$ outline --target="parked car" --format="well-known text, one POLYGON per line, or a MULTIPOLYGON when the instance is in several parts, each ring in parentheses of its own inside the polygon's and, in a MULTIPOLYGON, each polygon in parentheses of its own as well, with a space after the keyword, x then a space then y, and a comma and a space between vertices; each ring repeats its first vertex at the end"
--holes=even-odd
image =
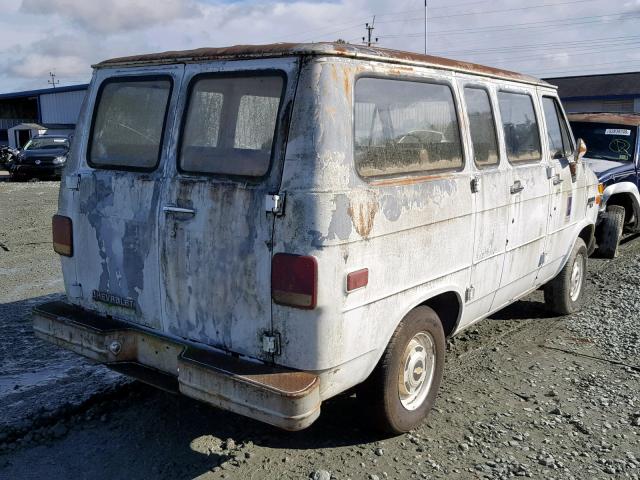
POLYGON ((580 162, 584 144, 573 139, 554 86, 535 78, 482 66, 380 48, 318 43, 235 47, 156 54, 110 60, 97 65, 60 191, 58 214, 53 219, 53 247, 61 256, 67 299, 37 306, 32 315, 37 336, 150 383, 289 430, 307 428, 319 415, 322 401, 355 387, 372 424, 390 433, 406 432, 419 425, 434 404, 443 373, 446 339, 541 286, 550 310, 565 315, 581 308, 586 275, 587 246, 592 244, 599 201, 596 176, 580 162))
POLYGON ((67 136, 53 135, 40 135, 34 137, 26 143, 22 150, 19 151, 9 166, 9 171, 13 179, 50 177, 59 178, 66 163, 67 157, 69 150, 69 139, 67 136))
POLYGON ((584 139, 588 148, 585 161, 598 176, 602 200, 596 233, 599 255, 606 258, 615 258, 623 230, 637 232, 640 228, 640 187, 638 145, 638 128, 640 124, 640 115, 613 113, 584 113, 568 115, 574 133, 584 139))

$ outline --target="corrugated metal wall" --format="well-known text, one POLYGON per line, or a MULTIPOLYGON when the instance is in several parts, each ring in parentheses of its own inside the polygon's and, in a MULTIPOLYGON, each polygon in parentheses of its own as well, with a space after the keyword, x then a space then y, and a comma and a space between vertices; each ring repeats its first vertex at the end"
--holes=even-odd
POLYGON ((86 90, 68 92, 41 94, 40 100, 41 123, 46 124, 76 124, 82 104, 86 94, 86 90))
POLYGON ((634 112, 634 99, 625 99, 623 100, 592 100, 570 101, 563 101, 563 104, 567 112, 573 113, 590 112, 602 112, 625 113, 634 112))

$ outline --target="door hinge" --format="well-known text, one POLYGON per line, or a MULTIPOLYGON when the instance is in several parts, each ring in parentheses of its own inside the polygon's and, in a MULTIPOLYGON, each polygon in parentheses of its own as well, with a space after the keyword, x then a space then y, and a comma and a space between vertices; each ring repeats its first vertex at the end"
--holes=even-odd
POLYGON ((476 193, 480 191, 481 180, 479 176, 475 176, 471 181, 471 191, 472 193, 476 193))
POLYGON ((475 294, 475 290, 473 286, 471 286, 467 288, 465 292, 465 302, 469 302, 474 299, 475 294))
POLYGON ((262 349, 264 353, 275 355, 280 355, 280 335, 277 333, 273 333, 271 334, 264 334, 262 337, 262 349))
POLYGON ((285 193, 280 193, 278 194, 266 195, 265 200, 265 208, 268 213, 272 213, 278 216, 283 215, 284 211, 285 193))
POLYGON ((70 175, 65 177, 64 183, 66 188, 70 190, 79 190, 80 180, 80 175, 70 175))
POLYGON ((555 167, 549 166, 546 169, 547 178, 549 179, 553 178, 556 174, 555 167))
POLYGON ((68 293, 69 297, 74 298, 82 298, 83 296, 82 285, 78 283, 72 283, 68 288, 68 293))

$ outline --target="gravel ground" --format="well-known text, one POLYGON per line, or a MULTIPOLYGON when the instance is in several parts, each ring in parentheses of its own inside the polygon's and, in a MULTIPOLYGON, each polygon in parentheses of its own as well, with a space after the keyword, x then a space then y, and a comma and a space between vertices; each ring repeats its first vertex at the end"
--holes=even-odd
POLYGON ((640 239, 628 239, 621 248, 621 257, 610 261, 591 258, 589 265, 588 300, 582 313, 562 318, 551 317, 544 309, 539 291, 474 326, 449 342, 443 386, 430 418, 412 434, 384 439, 369 433, 354 396, 342 396, 325 403, 321 417, 309 430, 292 434, 186 399, 131 382, 33 338, 26 316, 31 305, 62 289, 56 259, 48 243, 49 218, 55 208, 56 184, 0 184, 0 243, 9 247, 9 252, 0 249, 0 346, 4 359, 0 379, 0 398, 4 407, 0 416, 0 478, 101 479, 124 478, 330 479, 439 478, 465 479, 486 478, 587 479, 640 478, 640 341, 637 322, 640 303, 640 239))

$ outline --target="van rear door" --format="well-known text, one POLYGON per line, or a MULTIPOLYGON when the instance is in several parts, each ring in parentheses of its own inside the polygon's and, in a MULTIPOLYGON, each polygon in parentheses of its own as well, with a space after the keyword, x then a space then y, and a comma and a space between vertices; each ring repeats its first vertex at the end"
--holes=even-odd
POLYGON ((266 211, 265 200, 279 191, 288 123, 297 77, 298 61, 295 57, 186 65, 185 90, 180 109, 183 113, 177 144, 177 153, 161 202, 161 260, 165 325, 168 332, 174 335, 253 357, 270 358, 262 349, 262 336, 271 330, 270 273, 274 216, 266 211))
MULTIPOLYGON (((97 70, 88 100, 88 111, 93 111, 88 137, 77 143, 80 151, 70 153, 76 157, 67 173, 63 195, 73 194, 75 207, 72 212, 76 280, 74 289, 68 289, 72 301, 102 313, 158 329, 162 327, 162 316, 158 300, 160 288, 158 234, 159 203, 170 135, 166 131, 171 124, 184 69, 183 65, 163 67, 97 70)), ((85 136, 85 128, 79 134, 85 136)))

